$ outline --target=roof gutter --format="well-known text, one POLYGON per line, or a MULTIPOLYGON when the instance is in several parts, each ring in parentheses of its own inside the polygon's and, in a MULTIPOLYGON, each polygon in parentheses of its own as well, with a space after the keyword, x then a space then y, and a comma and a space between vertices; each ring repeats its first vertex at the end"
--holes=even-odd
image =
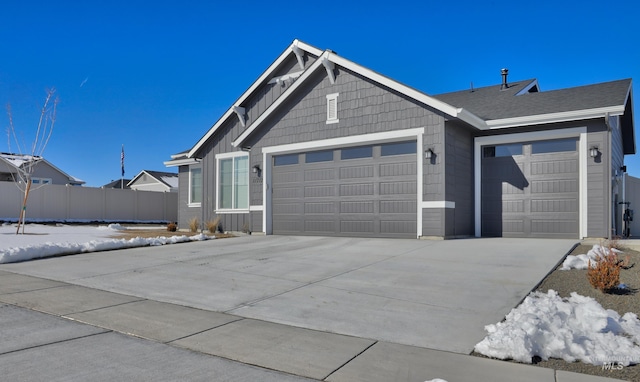
POLYGON ((624 105, 614 106, 599 108, 573 111, 544 114, 520 117, 491 120, 485 122, 487 127, 480 130, 489 130, 516 127, 530 125, 535 125, 591 119, 600 118, 604 118, 608 116, 618 116, 624 114, 624 105))

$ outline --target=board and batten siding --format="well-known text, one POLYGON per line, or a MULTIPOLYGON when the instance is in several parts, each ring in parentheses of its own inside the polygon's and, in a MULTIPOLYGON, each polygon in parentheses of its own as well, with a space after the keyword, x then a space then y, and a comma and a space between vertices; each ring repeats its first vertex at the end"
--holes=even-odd
MULTIPOLYGON (((611 217, 609 209, 609 195, 611 183, 608 179, 610 166, 609 139, 607 129, 603 121, 590 121, 587 131, 587 148, 597 146, 601 154, 595 158, 588 157, 587 166, 587 220, 587 237, 609 237, 611 217)), ((587 152, 583 155, 589 155, 587 152)))
POLYGON ((624 174, 621 168, 624 166, 624 156, 622 135, 619 116, 609 117, 609 122, 611 141, 611 169, 612 185, 611 208, 613 209, 612 218, 615 219, 612 230, 612 235, 619 235, 623 233, 623 213, 625 206, 618 204, 618 202, 622 202, 623 194, 623 185, 622 178, 624 174))
POLYGON ((189 181, 189 166, 179 166, 178 171, 179 182, 180 186, 178 189, 178 228, 182 230, 189 229, 189 221, 195 217, 201 220, 202 216, 202 212, 200 207, 190 207, 188 206, 190 188, 189 181))
POLYGON ((446 210, 447 215, 446 236, 469 236, 474 235, 474 222, 471 218, 474 214, 474 168, 473 159, 474 142, 471 129, 456 122, 447 122, 446 127, 446 134, 445 141, 446 145, 445 166, 445 200, 455 202, 455 208, 446 210))

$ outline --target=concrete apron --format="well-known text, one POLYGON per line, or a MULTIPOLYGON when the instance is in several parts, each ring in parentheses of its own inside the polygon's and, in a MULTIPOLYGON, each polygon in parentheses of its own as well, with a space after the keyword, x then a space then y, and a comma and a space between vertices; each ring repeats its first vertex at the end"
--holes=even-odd
POLYGON ((569 240, 518 239, 473 239, 442 241, 274 236, 250 236, 185 244, 114 251, 3 265, 0 269, 148 299, 172 303, 249 318, 356 337, 468 354, 485 335, 484 326, 501 320, 553 267, 576 242, 569 240))
POLYGON ((247 381, 302 381, 307 377, 317 380, 338 381, 412 381, 439 378, 455 381, 600 381, 604 379, 499 361, 300 328, 149 300, 0 271, 0 301, 13 303, 0 306, 0 366, 6 379, 24 381, 55 380, 82 381, 88 378, 97 381, 151 379, 160 381, 181 380, 199 381, 220 380, 247 381), (37 312, 48 312, 57 316, 37 312), (124 336, 112 331, 130 335, 124 336))

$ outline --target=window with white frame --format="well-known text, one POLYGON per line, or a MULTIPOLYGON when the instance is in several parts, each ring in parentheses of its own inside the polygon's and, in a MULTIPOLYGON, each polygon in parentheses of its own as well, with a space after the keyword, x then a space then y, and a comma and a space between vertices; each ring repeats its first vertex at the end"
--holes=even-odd
POLYGON ((249 158, 248 153, 242 152, 236 153, 220 154, 216 156, 218 173, 217 204, 217 210, 248 210, 249 206, 249 158))
POLYGON ((192 167, 189 171, 189 206, 193 207, 197 207, 201 206, 202 198, 202 167, 192 167))
POLYGON ((52 179, 50 178, 32 178, 32 184, 50 184, 52 183, 52 179))
POLYGON ((326 123, 328 124, 335 123, 339 123, 338 114, 338 107, 337 100, 339 93, 333 93, 335 94, 330 94, 326 96, 327 102, 327 119, 326 123))

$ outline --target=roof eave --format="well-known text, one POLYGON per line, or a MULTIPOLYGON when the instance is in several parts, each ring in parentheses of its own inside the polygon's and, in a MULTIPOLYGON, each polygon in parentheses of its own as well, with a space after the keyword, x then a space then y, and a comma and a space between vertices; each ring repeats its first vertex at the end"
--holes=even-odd
POLYGON ((201 163, 195 158, 184 158, 186 159, 181 159, 166 161, 162 163, 167 167, 177 167, 187 165, 191 165, 201 163))
POLYGON ((608 115, 613 116, 624 114, 624 105, 614 106, 599 108, 562 112, 535 115, 500 119, 486 121, 486 128, 482 130, 491 130, 532 125, 547 124, 580 120, 603 118, 608 115))

